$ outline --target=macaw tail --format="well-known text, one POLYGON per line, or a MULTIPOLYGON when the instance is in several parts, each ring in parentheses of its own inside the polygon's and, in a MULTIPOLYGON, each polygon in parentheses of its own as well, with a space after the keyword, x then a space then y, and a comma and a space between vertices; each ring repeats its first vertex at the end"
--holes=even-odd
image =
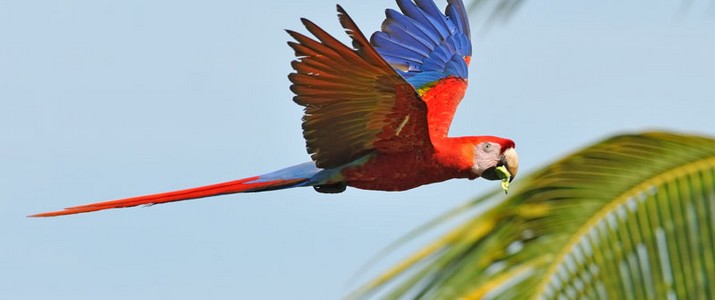
POLYGON ((268 174, 216 184, 181 190, 122 199, 95 203, 66 208, 58 211, 34 214, 27 217, 50 217, 98 211, 108 209, 130 207, 142 205, 151 205, 186 200, 236 193, 268 191, 303 186, 310 186, 314 185, 312 178, 322 170, 316 168, 313 162, 309 162, 280 170, 268 174))

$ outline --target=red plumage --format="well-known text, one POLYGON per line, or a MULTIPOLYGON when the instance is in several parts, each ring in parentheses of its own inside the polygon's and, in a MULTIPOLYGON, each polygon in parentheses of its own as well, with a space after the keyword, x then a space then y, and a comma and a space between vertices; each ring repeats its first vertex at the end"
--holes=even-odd
POLYGON ((291 63, 296 72, 289 75, 295 102, 304 107, 303 132, 309 153, 314 161, 259 176, 202 187, 78 206, 59 211, 32 215, 32 217, 47 217, 142 205, 150 205, 234 193, 263 191, 311 185, 319 192, 342 192, 346 186, 374 190, 398 191, 455 178, 474 178, 498 179, 493 170, 499 166, 507 167, 513 179, 519 166, 512 140, 492 136, 449 137, 448 132, 455 112, 467 89, 467 66, 470 60, 471 50, 466 12, 461 0, 448 0, 447 13, 442 14, 431 1, 419 1, 419 5, 408 1, 398 2, 405 15, 389 10, 382 31, 375 33, 369 41, 342 8, 338 6, 339 20, 352 40, 352 47, 345 45, 308 20, 301 20, 314 39, 293 31, 287 31, 296 41, 289 43, 298 58, 291 63))

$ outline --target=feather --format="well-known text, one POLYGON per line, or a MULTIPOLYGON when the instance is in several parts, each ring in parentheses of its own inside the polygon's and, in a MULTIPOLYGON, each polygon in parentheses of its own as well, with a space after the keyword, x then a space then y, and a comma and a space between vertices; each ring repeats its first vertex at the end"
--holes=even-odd
POLYGON ((377 51, 402 76, 417 89, 421 89, 437 80, 451 76, 463 78, 468 78, 467 58, 471 55, 470 30, 465 8, 461 0, 450 0, 444 14, 440 12, 432 0, 396 0, 402 13, 390 9, 386 9, 386 18, 380 31, 374 33, 370 40, 377 51), (419 72, 430 72, 430 76, 421 76, 419 72), (424 81, 427 77, 435 79, 435 81, 424 81), (454 56, 460 57, 461 61, 453 60, 454 56), (433 72, 440 72, 442 76, 436 76, 433 72), (453 64, 462 64, 465 66, 457 66, 453 64))
MULTIPOLYGON (((297 60, 291 64, 296 72, 289 75, 292 90, 296 95, 293 100, 304 107, 303 132, 308 151, 320 168, 334 168, 351 162, 370 152, 390 153, 396 151, 408 151, 423 147, 431 147, 427 125, 427 114, 425 105, 411 84, 401 77, 375 49, 342 7, 337 6, 339 21, 352 41, 352 48, 340 42, 308 19, 302 19, 303 24, 315 39, 293 31, 287 31, 296 41, 288 44, 296 51, 297 60), (408 115, 416 126, 400 126, 400 122, 408 115), (400 135, 395 134, 399 127, 400 135)), ((425 57, 426 45, 411 47, 408 57, 425 57)), ((394 45, 400 49, 398 53, 408 53, 399 45, 394 45)), ((412 65, 420 63, 422 59, 416 59, 412 65)), ((389 38, 384 43, 394 43, 389 38)))
POLYGON ((31 215, 28 217, 50 217, 82 213, 117 208, 133 207, 143 205, 151 205, 209 197, 228 194, 265 191, 309 185, 321 184, 312 178, 318 175, 322 177, 333 175, 331 171, 325 171, 326 174, 320 174, 322 170, 316 168, 313 162, 308 162, 263 175, 199 187, 175 191, 128 198, 95 203, 66 208, 62 210, 31 215))

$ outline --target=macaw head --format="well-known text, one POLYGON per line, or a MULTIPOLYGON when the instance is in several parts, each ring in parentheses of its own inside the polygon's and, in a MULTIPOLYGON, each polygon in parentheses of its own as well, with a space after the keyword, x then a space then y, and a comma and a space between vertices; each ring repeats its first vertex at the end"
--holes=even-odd
POLYGON ((505 167, 510 174, 508 178, 510 182, 516 176, 518 169, 518 156, 515 150, 515 145, 512 140, 495 137, 487 137, 483 140, 478 142, 475 147, 474 163, 471 170, 478 176, 488 180, 501 180, 497 171, 497 167, 505 167))

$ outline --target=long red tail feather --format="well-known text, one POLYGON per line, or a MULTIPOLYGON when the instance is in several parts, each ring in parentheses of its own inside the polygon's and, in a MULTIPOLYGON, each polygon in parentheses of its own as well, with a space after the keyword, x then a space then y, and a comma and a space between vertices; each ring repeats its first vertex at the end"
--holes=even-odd
POLYGON ((50 217, 82 213, 90 212, 108 209, 130 207, 142 205, 150 205, 201 198, 234 193, 262 191, 290 187, 308 180, 305 178, 273 180, 267 181, 255 181, 261 178, 255 175, 254 177, 199 187, 169 192, 148 195, 95 203, 67 208, 58 211, 34 214, 27 217, 50 217))

